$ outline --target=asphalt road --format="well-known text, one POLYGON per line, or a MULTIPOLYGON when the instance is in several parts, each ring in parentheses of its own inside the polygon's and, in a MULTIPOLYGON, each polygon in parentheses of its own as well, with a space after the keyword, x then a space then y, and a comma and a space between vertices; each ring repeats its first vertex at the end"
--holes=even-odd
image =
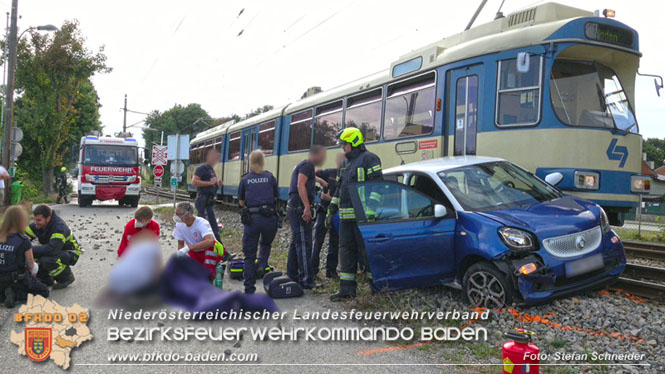
MULTIPOLYGON (((298 372, 302 373, 379 372, 450 372, 451 367, 423 366, 430 363, 424 354, 414 350, 396 350, 368 355, 359 355, 363 351, 387 347, 386 343, 313 342, 257 342, 248 337, 240 341, 226 342, 112 342, 107 340, 107 328, 112 327, 158 327, 158 321, 141 322, 109 321, 107 309, 94 306, 94 300, 105 284, 109 272, 116 259, 116 251, 124 224, 131 218, 134 209, 99 203, 89 208, 79 208, 74 201, 67 205, 55 205, 54 209, 69 223, 85 251, 78 264, 73 268, 76 278, 75 283, 63 290, 56 290, 51 293, 51 298, 64 306, 75 304, 90 308, 91 318, 88 325, 95 338, 72 351, 71 355, 72 365, 68 371, 74 373, 153 373, 170 372, 204 373, 217 372, 240 373, 258 372, 265 373, 298 372), (232 363, 221 366, 201 366, 194 365, 176 366, 171 363, 160 363, 160 365, 124 366, 109 363, 108 355, 115 353, 174 352, 181 353, 206 351, 217 353, 256 353, 260 364, 270 364, 265 366, 249 366, 245 364, 232 363), (342 366, 325 366, 325 364, 345 364, 342 366), (396 366, 386 364, 410 365, 396 366)), ((29 371, 36 373, 53 373, 62 370, 51 361, 36 363, 17 353, 17 346, 9 342, 10 330, 21 332, 24 325, 14 322, 13 314, 18 307, 10 310, 0 306, 0 373, 17 373, 29 371)), ((325 297, 308 294, 303 298, 281 300, 277 302, 281 311, 320 311, 339 307, 327 301, 325 297)), ((161 239, 165 259, 175 252, 175 244, 167 227, 161 239)), ((310 323, 295 322, 288 318, 281 325, 313 326, 340 325, 348 326, 349 323, 315 321, 310 323)), ((241 326, 241 322, 175 322, 173 326, 217 326, 221 324, 241 326)), ((225 288, 240 289, 242 283, 226 278, 225 288)), ((272 326, 277 326, 277 322, 260 322, 272 326)))

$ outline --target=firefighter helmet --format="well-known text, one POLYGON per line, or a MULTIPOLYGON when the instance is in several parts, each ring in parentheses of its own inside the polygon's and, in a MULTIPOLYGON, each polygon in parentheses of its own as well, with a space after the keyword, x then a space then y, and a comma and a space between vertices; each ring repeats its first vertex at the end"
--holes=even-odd
POLYGON ((342 142, 350 143, 354 148, 360 146, 363 142, 363 136, 361 132, 358 128, 352 127, 348 127, 342 131, 339 137, 339 141, 342 142))
POLYGON ((63 166, 62 168, 61 166, 60 172, 62 172, 62 173, 66 172, 67 168, 63 166))

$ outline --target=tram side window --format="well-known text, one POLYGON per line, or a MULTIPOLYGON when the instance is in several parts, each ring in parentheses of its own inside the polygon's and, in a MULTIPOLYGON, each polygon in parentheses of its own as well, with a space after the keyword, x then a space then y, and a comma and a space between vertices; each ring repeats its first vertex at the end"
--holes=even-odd
POLYGON ((312 122, 312 110, 308 110, 296 114, 292 116, 289 131, 289 141, 288 150, 291 151, 305 150, 309 148, 311 144, 312 122))
POLYGON ((379 141, 380 136, 382 101, 382 90, 379 89, 359 96, 353 97, 347 99, 347 108, 345 114, 345 127, 355 127, 361 130, 365 142, 379 141))
POLYGON ((241 131, 230 134, 229 142, 229 146, 228 161, 240 160, 241 131))
POLYGON ((223 138, 221 137, 215 139, 214 147, 217 152, 221 154, 223 138))
POLYGON ((434 127, 435 95, 435 78, 434 74, 428 74, 409 81, 402 82, 389 86, 385 114, 383 136, 385 140, 396 139, 406 137, 432 134, 434 127))
POLYGON ((259 133, 258 144, 260 150, 267 156, 272 155, 274 151, 275 133, 275 121, 271 121, 261 125, 259 129, 259 133))
POLYGON ((317 108, 317 115, 314 124, 314 139, 313 144, 320 145, 327 147, 334 146, 336 145, 336 138, 342 127, 342 101, 321 108, 317 108))
POLYGON ((197 152, 198 145, 192 145, 192 147, 190 149, 190 164, 195 164, 199 163, 198 159, 197 152))
POLYGON ((529 68, 527 72, 519 72, 517 69, 517 59, 511 59, 499 61, 498 71, 499 78, 497 96, 496 125, 500 126, 525 126, 539 123, 541 95, 541 80, 542 72, 541 68, 542 60, 541 56, 531 55, 529 58, 529 68))

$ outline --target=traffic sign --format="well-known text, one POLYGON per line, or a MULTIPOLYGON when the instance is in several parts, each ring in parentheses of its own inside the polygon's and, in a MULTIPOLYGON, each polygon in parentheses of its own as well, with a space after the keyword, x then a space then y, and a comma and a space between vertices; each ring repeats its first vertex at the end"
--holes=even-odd
POLYGON ((167 152, 168 148, 167 146, 157 145, 153 145, 152 152, 152 158, 151 163, 154 165, 166 165, 167 161, 167 152))
POLYGON ((24 135, 23 131, 19 128, 18 127, 14 127, 12 130, 12 135, 13 141, 18 142, 19 142, 23 139, 24 135))
POLYGON ((184 162, 180 161, 172 161, 170 164, 170 171, 172 175, 178 176, 182 174, 185 170, 184 162))
POLYGON ((172 187, 176 187, 178 182, 178 181, 177 177, 173 176, 175 177, 171 177, 170 184, 172 187))
POLYGON ((154 167, 153 171, 153 175, 157 178, 161 178, 164 174, 164 167, 160 165, 158 165, 154 167))
POLYGON ((158 188, 162 188, 162 178, 160 177, 155 177, 154 180, 154 186, 158 188))
POLYGON ((10 167, 8 171, 9 176, 12 178, 14 178, 16 173, 16 167, 10 167))
POLYGON ((21 144, 16 142, 13 142, 12 145, 12 160, 16 161, 23 151, 23 148, 21 144))

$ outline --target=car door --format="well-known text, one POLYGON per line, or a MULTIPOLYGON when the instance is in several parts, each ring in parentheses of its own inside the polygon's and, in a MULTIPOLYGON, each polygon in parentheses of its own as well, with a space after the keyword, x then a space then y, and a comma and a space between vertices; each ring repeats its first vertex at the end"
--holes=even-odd
POLYGON ((430 286, 450 282, 454 276, 454 238, 456 221, 454 212, 449 210, 444 217, 438 218, 434 216, 436 202, 425 195, 403 184, 392 181, 382 180, 350 185, 351 199, 366 250, 374 282, 379 289, 395 289, 430 286), (378 193, 381 197, 379 205, 368 207, 369 196, 378 193))

